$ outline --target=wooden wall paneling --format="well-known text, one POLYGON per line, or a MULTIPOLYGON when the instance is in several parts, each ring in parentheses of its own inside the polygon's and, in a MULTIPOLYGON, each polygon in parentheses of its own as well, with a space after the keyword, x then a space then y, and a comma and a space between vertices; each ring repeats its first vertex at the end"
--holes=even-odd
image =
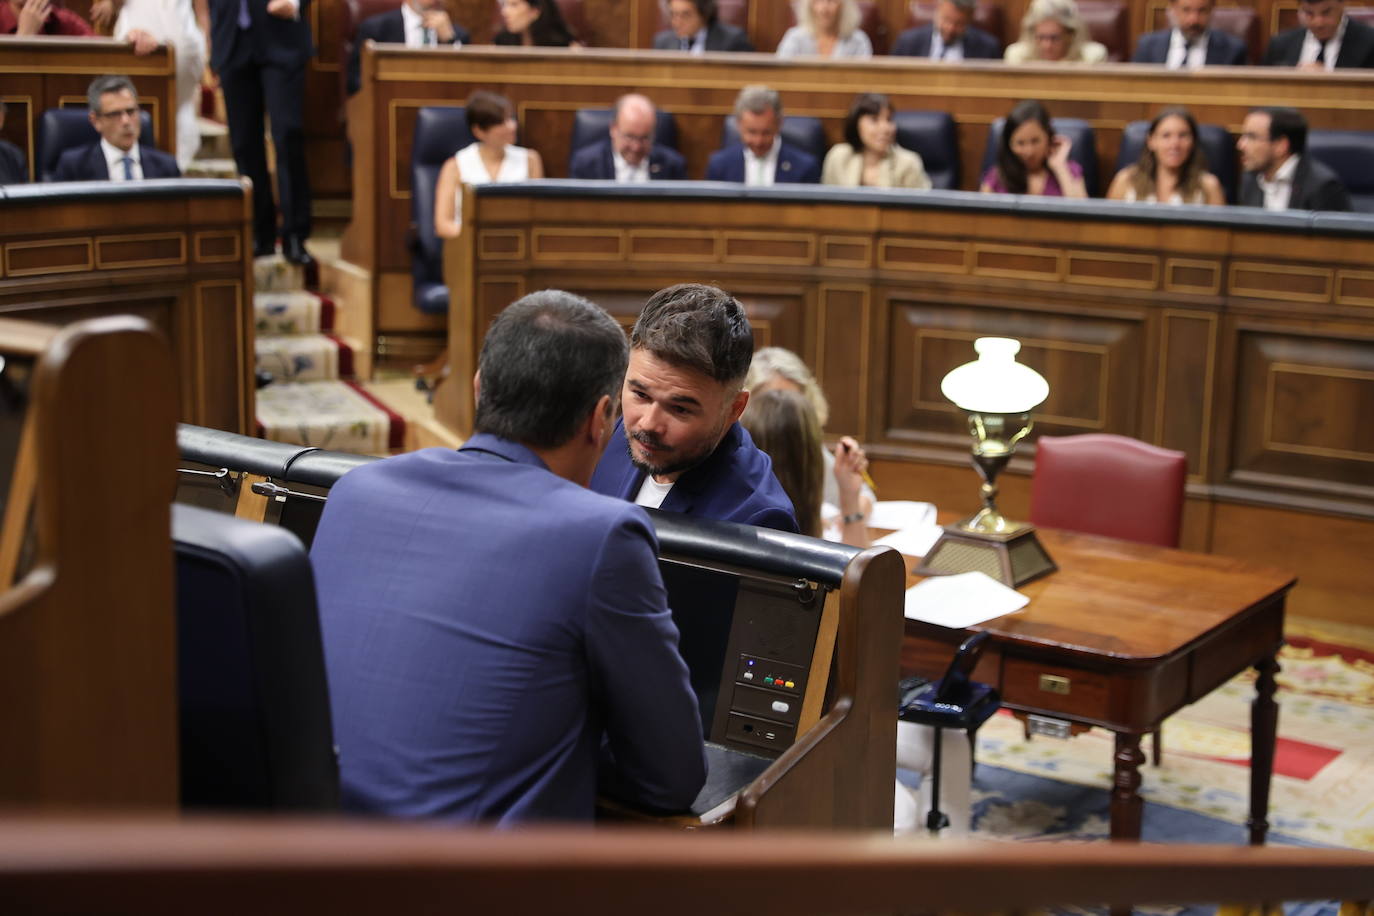
POLYGON ((1188 472, 1191 479, 1200 480, 1206 473, 1211 436, 1211 418, 1215 391, 1218 319, 1212 312, 1165 308, 1160 315, 1158 359, 1152 441, 1164 447, 1182 450, 1188 454, 1188 472))
POLYGON ((825 431, 832 435, 853 435, 865 441, 869 436, 868 407, 871 399, 869 387, 873 342, 871 291, 867 285, 822 284, 819 290, 818 327, 816 355, 810 361, 822 389, 826 393, 831 415, 825 431))

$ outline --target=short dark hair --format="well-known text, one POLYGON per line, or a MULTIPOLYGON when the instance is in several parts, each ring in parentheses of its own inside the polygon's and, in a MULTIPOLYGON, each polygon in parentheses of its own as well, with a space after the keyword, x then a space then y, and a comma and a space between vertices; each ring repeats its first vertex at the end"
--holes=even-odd
POLYGON ((699 15, 704 21, 708 27, 715 24, 718 18, 718 12, 716 0, 691 0, 699 15))
POLYGON ((843 124, 843 136, 855 152, 863 152, 864 146, 857 127, 862 116, 879 116, 883 111, 894 112, 895 110, 888 96, 880 93, 861 93, 855 100, 843 124))
POLYGON ((1308 131, 1308 124, 1304 116, 1296 109, 1289 107, 1260 107, 1252 111, 1268 115, 1270 119, 1269 133, 1271 142, 1280 138, 1286 138, 1289 142, 1290 155, 1299 155, 1304 154, 1308 131))
POLYGON ((128 90, 137 100, 138 92, 129 77, 121 75, 101 75, 93 79, 88 87, 87 98, 89 110, 98 114, 101 112, 101 97, 105 94, 128 90))
POLYGON ((742 305, 734 297, 717 287, 700 284, 679 284, 659 291, 650 298, 639 315, 631 335, 631 348, 645 350, 657 358, 674 365, 694 370, 726 385, 743 383, 751 361, 754 347, 752 330, 742 305))
POLYGON ((513 107, 509 100, 497 93, 479 89, 471 93, 466 102, 466 115, 469 129, 477 128, 488 130, 504 122, 513 115, 513 107))
POLYGON ((585 298, 560 290, 544 290, 524 296, 503 310, 488 329, 479 359, 480 386, 474 429, 536 448, 555 448, 568 442, 604 395, 615 405, 628 363, 628 346, 623 329, 607 312, 585 298))

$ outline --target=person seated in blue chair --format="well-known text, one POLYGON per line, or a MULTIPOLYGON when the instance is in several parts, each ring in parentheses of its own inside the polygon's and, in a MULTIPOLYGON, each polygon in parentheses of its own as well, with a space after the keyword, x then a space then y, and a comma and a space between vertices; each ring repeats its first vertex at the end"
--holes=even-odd
POLYGON ((736 99, 735 114, 741 141, 712 154, 708 162, 706 180, 740 182, 748 186, 770 186, 776 183, 817 183, 820 179, 820 165, 813 156, 785 142, 779 135, 783 120, 782 105, 778 92, 765 86, 754 85, 743 88, 736 99))
POLYGON ((435 234, 441 238, 458 237, 461 227, 461 215, 458 202, 462 184, 508 183, 544 178, 543 162, 537 151, 515 145, 518 127, 510 100, 487 90, 475 90, 466 101, 466 119, 475 141, 459 150, 443 166, 437 179, 435 195, 435 234))
POLYGON ((151 147, 139 144, 141 121, 136 89, 128 77, 115 75, 96 77, 89 86, 87 95, 90 121, 99 135, 98 142, 64 151, 54 170, 54 181, 83 181, 98 180, 127 181, 157 178, 178 178, 181 173, 174 157, 151 147))
POLYGON ((976 0, 939 0, 933 24, 904 31, 900 34, 890 53, 895 56, 912 56, 952 62, 970 59, 1002 60, 1002 48, 999 39, 971 24, 976 0))
POLYGON ((656 109, 652 102, 643 94, 631 93, 617 99, 607 139, 579 150, 571 162, 570 177, 577 179, 613 180, 619 183, 640 183, 652 180, 681 180, 685 178, 685 159, 673 149, 655 144, 656 109))
POLYGON ((696 54, 700 54, 708 51, 751 52, 755 50, 744 30, 719 21, 716 0, 669 0, 668 9, 670 28, 657 33, 652 46, 657 50, 681 50, 696 54))
POLYGON ((1349 192, 1333 170, 1306 153, 1308 125, 1304 116, 1295 109, 1283 107, 1254 108, 1245 118, 1237 145, 1244 171, 1238 201, 1240 205, 1276 210, 1294 209, 1299 210, 1348 211, 1352 209, 1349 192))
POLYGON ((793 505, 773 473, 770 458, 758 448, 738 421, 750 398, 744 384, 753 354, 753 333, 742 305, 734 297, 713 285, 681 284, 655 292, 642 309, 631 334, 631 353, 621 396, 622 416, 590 482, 592 490, 654 508, 693 516, 797 532, 799 528, 793 505))
POLYGON ((1247 49, 1245 43, 1238 38, 1225 32, 1211 29, 1210 25, 1214 4, 1213 0, 1169 0, 1168 15, 1173 27, 1142 35, 1137 45, 1131 62, 1162 64, 1168 69, 1194 69, 1215 65, 1244 66, 1247 62, 1247 49))

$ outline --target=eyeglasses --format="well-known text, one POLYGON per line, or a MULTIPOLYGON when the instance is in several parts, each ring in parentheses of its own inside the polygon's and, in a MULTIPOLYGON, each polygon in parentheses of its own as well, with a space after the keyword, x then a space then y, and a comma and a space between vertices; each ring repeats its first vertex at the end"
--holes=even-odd
POLYGON ((102 118, 110 119, 129 118, 137 118, 140 113, 140 108, 136 106, 128 108, 101 112, 97 115, 102 118))
POLYGON ((1245 132, 1240 135, 1241 139, 1250 142, 1271 142, 1271 138, 1267 135, 1261 135, 1251 132, 1245 132))

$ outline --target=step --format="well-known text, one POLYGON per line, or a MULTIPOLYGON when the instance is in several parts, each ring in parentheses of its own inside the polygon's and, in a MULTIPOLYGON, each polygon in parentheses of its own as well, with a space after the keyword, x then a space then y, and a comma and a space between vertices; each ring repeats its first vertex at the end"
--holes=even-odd
POLYGON ((305 268, 289 262, 278 252, 270 255, 253 259, 255 292, 280 292, 304 290, 306 286, 305 268))
POLYGON ((193 178, 210 178, 233 179, 239 177, 235 161, 231 158, 203 158, 198 155, 187 167, 183 173, 184 177, 193 178))
POLYGON ((353 376, 354 370, 351 346, 339 338, 324 333, 258 337, 255 342, 256 365, 270 373, 276 382, 297 382, 327 380, 336 380, 353 376))
POLYGON ((196 159, 228 159, 232 164, 233 158, 227 125, 202 116, 198 118, 198 131, 201 139, 201 143, 196 159))
POLYGON ((310 382, 275 383, 257 391, 257 418, 259 435, 270 440, 331 450, 374 455, 386 455, 403 447, 406 436, 404 419, 384 406, 357 384, 337 381, 314 381, 310 382))
POLYGON ((315 334, 333 331, 336 311, 335 303, 329 298, 304 290, 266 291, 254 293, 254 304, 256 332, 259 338, 278 335, 315 334))

